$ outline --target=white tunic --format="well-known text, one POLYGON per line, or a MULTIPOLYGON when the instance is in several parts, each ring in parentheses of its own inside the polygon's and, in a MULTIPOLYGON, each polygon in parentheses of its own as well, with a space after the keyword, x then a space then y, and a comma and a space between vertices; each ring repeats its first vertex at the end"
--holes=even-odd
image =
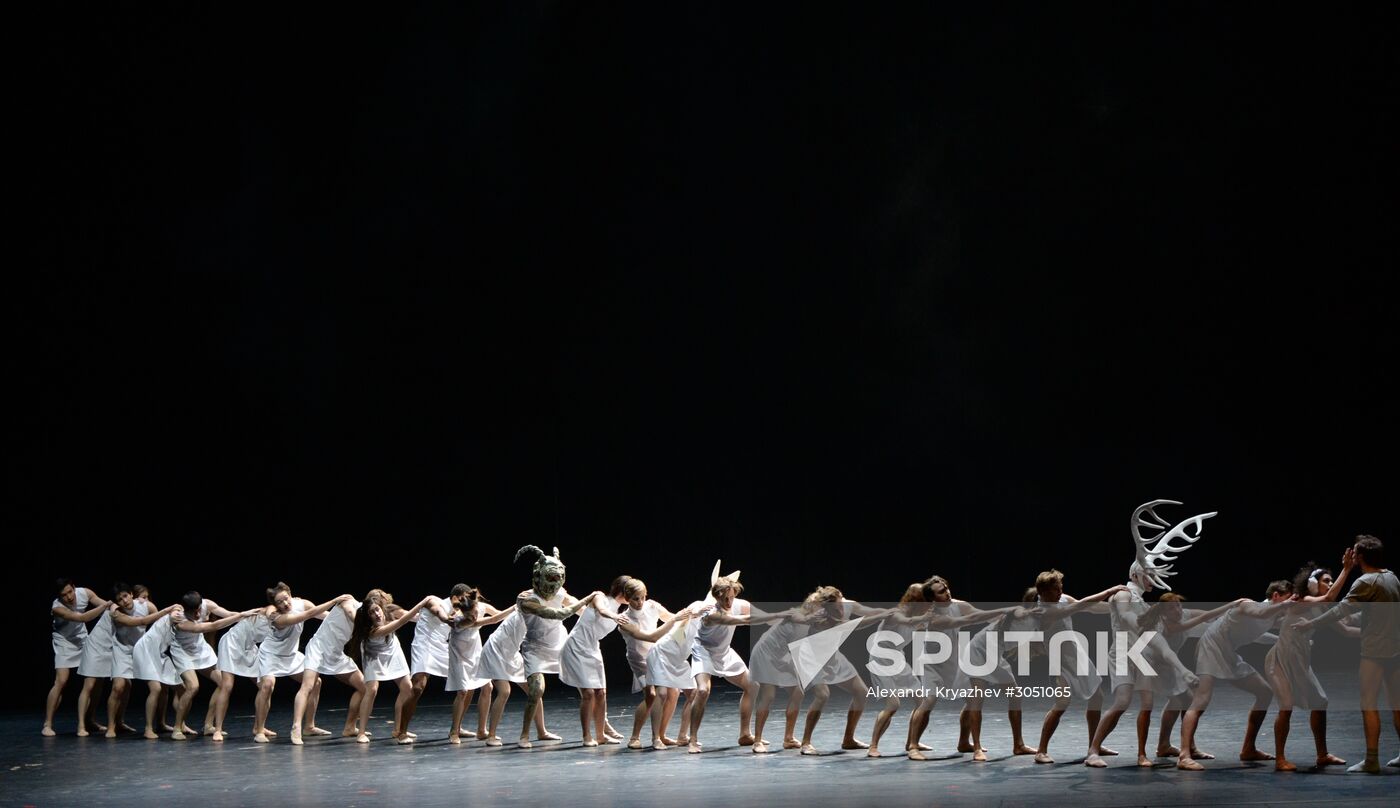
MULTIPOLYGON (((88 635, 86 624, 52 615, 52 644, 55 660, 54 669, 77 668, 81 661, 84 643, 88 635)), ((86 612, 89 604, 88 589, 75 586, 76 603, 70 610, 77 612, 86 612)), ((55 598, 51 608, 70 608, 59 599, 55 598)))
MULTIPOLYGON (((449 653, 448 645, 451 627, 438 618, 428 607, 419 611, 411 648, 411 674, 425 673, 434 676, 446 677, 448 673, 449 653)), ((444 603, 450 602, 448 598, 441 598, 444 603)))
MULTIPOLYGON (((522 613, 526 631, 521 650, 527 677, 536 673, 558 673, 560 669, 560 656, 568 635, 562 620, 550 619, 527 613, 522 613)), ((557 608, 562 606, 565 593, 562 588, 551 598, 545 601, 532 591, 527 595, 529 599, 549 607, 557 608)))
MULTIPOLYGON (((720 677, 737 677, 747 672, 748 667, 732 646, 736 626, 702 621, 692 648, 692 669, 695 674, 703 673, 720 677)), ((742 616, 742 607, 749 603, 736 598, 727 613, 732 616, 742 616)))
POLYGON ((808 635, 810 625, 784 620, 769 627, 756 642, 750 656, 750 678, 757 682, 783 687, 792 687, 800 684, 791 656, 789 644, 808 635))
MULTIPOLYGON (((130 680, 135 678, 133 654, 135 645, 146 632, 147 626, 127 626, 114 621, 112 652, 112 679, 120 678, 130 680)), ((143 599, 134 599, 132 612, 128 617, 139 618, 148 616, 151 612, 149 603, 143 599)))
MULTIPOLYGON (((842 652, 837 650, 826 663, 815 680, 823 684, 840 684, 860 676, 854 666, 842 652)), ((843 622, 851 619, 854 604, 850 602, 842 602, 843 622)))
POLYGON ((606 688, 605 667, 600 645, 601 639, 617 628, 617 622, 601 614, 591 605, 581 610, 577 621, 569 633, 560 655, 560 679, 564 684, 578 688, 599 689, 606 688))
MULTIPOLYGON (((478 668, 483 649, 479 624, 473 623, 451 628, 449 644, 449 658, 446 691, 474 690, 490 684, 490 679, 480 677, 478 668)), ((476 621, 485 618, 485 604, 477 603, 476 621)))
MULTIPOLYGON (((632 685, 632 692, 639 692, 649 684, 646 677, 646 656, 654 644, 637 638, 624 631, 623 636, 626 649, 626 657, 633 674, 632 685)), ((629 608, 624 612, 628 620, 644 633, 650 633, 660 625, 662 606, 653 600, 647 600, 640 611, 629 608)))
MULTIPOLYGON (((270 623, 280 615, 275 611, 269 623, 267 635, 259 645, 259 677, 284 677, 301 673, 305 667, 305 659, 298 646, 304 626, 304 621, 279 628, 270 623)), ((302 600, 294 597, 288 614, 295 614, 305 611, 302 600)))
POLYGON ((334 676, 353 673, 360 668, 343 652, 353 630, 352 618, 346 613, 346 606, 353 613, 363 606, 360 601, 352 600, 337 605, 331 609, 306 645, 305 654, 305 667, 323 675, 334 676))
POLYGON ((1296 628, 1291 625, 1295 621, 1317 617, 1328 608, 1324 605, 1290 606, 1281 627, 1278 641, 1268 652, 1265 659, 1265 671, 1272 685, 1275 678, 1282 678, 1286 683, 1292 698, 1294 710, 1325 710, 1328 705, 1327 696, 1311 665, 1313 628, 1296 628))
POLYGON ((260 613, 255 616, 238 621, 221 637, 218 644, 217 661, 217 669, 237 676, 255 679, 259 677, 259 643, 269 635, 270 625, 265 614, 260 613))
POLYGON ((1041 619, 1041 626, 1047 655, 1049 654, 1053 638, 1062 632, 1071 632, 1072 641, 1060 643, 1060 675, 1070 689, 1073 698, 1088 699, 1101 689, 1104 679, 1095 671, 1087 641, 1072 634, 1074 630, 1072 615, 1067 609, 1071 602, 1067 595, 1062 594, 1057 603, 1047 604, 1041 602, 1045 612, 1041 619))
MULTIPOLYGON (((943 637, 943 647, 950 649, 946 659, 937 664, 925 663, 921 678, 925 684, 931 686, 936 683, 929 676, 936 677, 937 682, 951 687, 958 679, 961 639, 958 627, 940 628, 930 625, 929 632, 943 637)), ((931 602, 930 616, 941 619, 950 619, 960 617, 971 612, 972 605, 961 601, 931 602)))
MULTIPOLYGON (((678 623, 667 634, 654 644, 646 659, 646 665, 649 684, 659 687, 666 687, 688 690, 695 688, 695 680, 690 661, 690 654, 700 627, 701 620, 698 614, 689 618, 682 624, 678 623)), ((690 607, 697 612, 708 604, 696 602, 690 607)))
POLYGON ((112 676, 112 660, 114 636, 112 614, 110 610, 100 616, 85 641, 77 672, 80 676, 96 678, 108 678, 112 676))
POLYGON ((872 684, 882 688, 902 690, 914 690, 921 687, 921 681, 913 671, 908 658, 908 649, 912 642, 913 631, 919 628, 918 624, 891 620, 885 617, 878 626, 876 632, 887 631, 896 635, 898 639, 892 643, 887 642, 883 644, 886 649, 899 651, 900 661, 891 665, 900 665, 900 670, 893 674, 872 674, 872 684))
POLYGON ((1017 681, 1010 665, 1006 659, 1004 653, 998 653, 995 659, 995 665, 990 672, 974 676, 969 671, 974 667, 979 668, 991 662, 990 651, 990 639, 992 632, 996 632, 1000 641, 1001 626, 1005 619, 1005 614, 984 627, 971 637, 959 650, 959 672, 954 686, 959 689, 971 688, 975 682, 996 686, 1015 685, 1017 681))
POLYGON ((156 681, 166 685, 178 685, 183 681, 176 671, 168 652, 173 639, 174 630, 171 616, 167 614, 152 624, 133 648, 133 678, 148 681, 156 681))
MULTIPOLYGON (((218 661, 217 654, 207 641, 203 633, 184 631, 174 626, 174 640, 171 645, 170 652, 171 659, 178 674, 190 670, 200 671, 217 666, 218 661)), ((206 622, 210 616, 207 601, 202 601, 197 616, 185 618, 196 622, 206 622)))
POLYGON ((364 680, 368 682, 379 681, 390 681, 411 675, 409 667, 396 633, 392 632, 382 637, 365 639, 362 647, 364 680))
POLYGON ((1208 675, 1221 680, 1233 680, 1258 675, 1258 671, 1240 656, 1237 649, 1249 644, 1263 636, 1277 619, 1280 613, 1276 610, 1266 617, 1248 617, 1238 605, 1213 622, 1198 642, 1196 668, 1197 675, 1208 675))
POLYGON ((508 615, 489 636, 483 648, 477 670, 477 677, 493 680, 504 680, 519 683, 526 682, 524 662, 520 649, 525 637, 526 627, 521 612, 517 609, 508 615))

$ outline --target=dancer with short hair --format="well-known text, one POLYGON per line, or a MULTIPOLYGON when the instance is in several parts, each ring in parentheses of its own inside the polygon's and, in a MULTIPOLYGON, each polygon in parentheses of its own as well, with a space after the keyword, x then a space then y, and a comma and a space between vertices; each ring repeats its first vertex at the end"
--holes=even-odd
POLYGON ((55 678, 46 700, 46 713, 41 735, 50 737, 54 736, 53 719, 73 671, 79 666, 88 634, 87 624, 99 618, 108 606, 108 602, 86 587, 76 587, 69 578, 59 578, 56 582, 57 595, 51 607, 55 678))
POLYGON ((314 725, 315 708, 321 684, 320 676, 331 676, 350 687, 352 691, 341 737, 357 737, 362 733, 368 735, 368 726, 360 726, 361 704, 367 693, 367 686, 361 669, 345 652, 361 602, 352 599, 339 601, 326 615, 305 648, 302 676, 293 704, 293 721, 289 739, 293 745, 303 745, 306 736, 330 736, 331 732, 314 725))
MULTIPOLYGON (((183 596, 180 605, 185 619, 173 622, 173 640, 168 650, 176 673, 183 681, 176 702, 176 720, 172 740, 186 740, 186 720, 195 695, 199 689, 199 674, 203 674, 218 686, 222 680, 216 669, 219 657, 204 637, 208 633, 221 630, 241 620, 258 615, 260 608, 236 613, 223 608, 213 601, 202 598, 197 591, 190 591, 183 596)), ((223 734, 214 734, 212 740, 223 741, 223 734)))
MULTIPOLYGON (((627 745, 629 749, 641 749, 640 734, 658 696, 656 689, 649 677, 646 662, 647 656, 657 640, 666 634, 666 629, 653 637, 661 626, 671 627, 681 616, 671 612, 658 602, 650 599, 646 585, 642 580, 622 575, 621 592, 617 597, 629 607, 623 613, 629 623, 618 623, 624 638, 627 660, 633 674, 631 691, 642 694, 642 700, 635 709, 632 733, 627 745), (623 625, 631 625, 630 630, 623 625)), ((665 725, 675 708, 675 700, 668 705, 662 704, 665 725)), ((661 737, 662 745, 676 745, 673 739, 661 737)))
POLYGON ((398 716, 402 726, 401 733, 406 733, 416 712, 417 703, 425 691, 430 675, 446 679, 449 668, 449 647, 452 615, 451 594, 446 598, 429 595, 428 603, 415 617, 414 635, 410 650, 410 694, 403 704, 398 716))
MULTIPOLYGON (((299 649, 299 642, 306 619, 321 618, 338 603, 352 599, 352 595, 344 594, 318 605, 294 596, 286 583, 280 582, 267 590, 268 601, 275 608, 270 615, 268 635, 259 645, 259 667, 258 690, 255 700, 254 742, 266 744, 275 733, 267 732, 266 721, 277 678, 288 677, 300 685, 305 669, 305 657, 299 649)), ((312 694, 318 694, 319 682, 312 694)))
POLYGON ((112 685, 108 703, 108 722, 105 737, 116 738, 119 730, 136 731, 124 723, 124 714, 130 693, 132 681, 135 677, 133 655, 135 646, 150 625, 174 611, 179 606, 175 603, 157 612, 145 598, 133 597, 133 587, 119 582, 113 586, 113 602, 116 607, 111 613, 114 625, 111 654, 112 664, 112 685))

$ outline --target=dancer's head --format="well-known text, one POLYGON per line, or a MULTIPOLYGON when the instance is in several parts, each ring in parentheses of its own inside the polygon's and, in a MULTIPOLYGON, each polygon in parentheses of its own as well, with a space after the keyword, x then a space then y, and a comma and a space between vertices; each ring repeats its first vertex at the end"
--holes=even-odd
POLYGON ((112 590, 113 594, 113 599, 121 610, 129 613, 133 607, 134 598, 131 585, 122 582, 114 583, 112 590))
POLYGON ((948 603, 952 601, 951 585, 948 580, 938 575, 933 575, 924 582, 923 587, 926 600, 933 603, 948 603))
POLYGON ((631 609, 641 611, 645 606, 648 596, 648 591, 644 582, 637 578, 629 578, 623 588, 623 596, 631 609))
POLYGON ((197 621, 199 617, 203 600, 199 592, 193 590, 186 593, 180 600, 180 605, 190 620, 197 621))
POLYGON ((151 596, 149 588, 143 584, 138 584, 132 585, 132 593, 135 598, 150 600, 151 596))
POLYGON ((385 610, 386 602, 378 590, 371 590, 365 597, 363 603, 356 613, 350 637, 344 647, 344 653, 362 669, 362 647, 373 629, 385 621, 385 610))
POLYGON ((900 599, 900 604, 919 603, 923 603, 927 602, 924 585, 918 582, 907 585, 900 599))
POLYGON ((1359 562, 1365 567, 1376 569, 1384 569, 1385 563, 1384 546, 1380 539, 1374 536, 1364 534, 1356 537, 1353 549, 1359 562))
POLYGON ((76 589, 69 578, 65 578, 61 577, 56 580, 55 585, 58 598, 66 607, 71 608, 75 605, 77 600, 76 589))
POLYGON ((372 598, 381 600, 386 608, 395 602, 390 592, 376 588, 370 590, 366 596, 366 601, 372 598))
POLYGON ((723 576, 716 579, 711 588, 710 593, 714 597, 717 610, 724 612, 729 610, 732 606, 735 598, 743 592, 743 584, 734 578, 723 576))
POLYGON ((481 599, 481 594, 479 590, 464 583, 459 583, 452 588, 450 595, 450 600, 456 610, 460 611, 464 619, 472 619, 475 615, 477 605, 481 599))
POLYGON ((1022 593, 1021 602, 1026 603, 1036 603, 1039 599, 1039 591, 1033 586, 1028 588, 1022 593))
POLYGON ((1285 580, 1277 580, 1270 583, 1266 589, 1266 594, 1265 599, 1275 603, 1289 600, 1293 597, 1294 591, 1294 586, 1292 582, 1285 580))
POLYGON ((1301 595, 1314 596, 1319 596, 1327 592, 1335 580, 1330 568, 1318 567, 1314 562, 1309 561, 1299 569, 1293 580, 1294 591, 1301 595))
POLYGON ((553 548, 553 555, 547 555, 538 546, 527 545, 520 548, 514 557, 517 562, 523 557, 527 558, 534 557, 532 569, 532 587, 537 594, 547 600, 552 599, 565 584, 565 566, 559 557, 558 547, 553 548))
POLYGON ((1165 592, 1148 610, 1140 622, 1140 626, 1144 629, 1154 628, 1160 623, 1175 624, 1180 622, 1182 618, 1183 604, 1186 600, 1184 596, 1175 592, 1165 592))
POLYGON ((1063 582, 1064 576, 1062 572, 1052 568, 1039 574, 1035 581, 1034 587, 1041 602, 1053 603, 1058 602, 1063 594, 1063 582))
POLYGON ((819 613, 824 622, 839 622, 844 615, 842 607, 843 595, 839 589, 833 586, 819 586, 804 599, 803 610, 809 613, 819 613))
POLYGON ((273 605, 278 613, 286 614, 290 612, 293 603, 293 599, 289 585, 284 582, 279 582, 266 590, 266 596, 269 604, 273 605))
POLYGON ((624 603, 627 601, 626 590, 628 583, 635 579, 625 574, 616 577, 610 584, 608 593, 610 597, 619 603, 624 603))

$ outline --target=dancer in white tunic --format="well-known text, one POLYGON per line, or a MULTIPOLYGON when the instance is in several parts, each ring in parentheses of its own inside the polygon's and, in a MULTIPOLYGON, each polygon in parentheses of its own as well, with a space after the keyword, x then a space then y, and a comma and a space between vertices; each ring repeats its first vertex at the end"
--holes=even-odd
POLYGON ((41 735, 54 736, 53 719, 71 675, 80 664, 84 645, 88 633, 86 624, 99 618, 109 603, 87 587, 75 587, 68 578, 59 578, 56 583, 57 596, 51 607, 55 678, 46 700, 46 713, 41 735))
POLYGON ((300 686, 294 699, 293 722, 289 738, 293 745, 303 745, 303 736, 330 736, 331 732, 312 725, 305 727, 303 723, 308 716, 314 722, 314 701, 319 690, 321 675, 332 676, 351 688, 352 692, 342 737, 359 737, 363 728, 359 726, 361 700, 365 697, 367 690, 364 678, 358 666, 344 652, 352 630, 353 622, 361 606, 361 602, 351 599, 339 602, 330 610, 305 648, 305 662, 300 686))
MULTIPOLYGON (((1278 699, 1278 710, 1274 726, 1275 746, 1275 770, 1280 771, 1297 771, 1297 766, 1287 759, 1285 752, 1292 712, 1295 707, 1310 711, 1310 725, 1316 746, 1316 767, 1320 769, 1330 765, 1345 765, 1346 761, 1329 753, 1327 742, 1327 696, 1312 667, 1312 636, 1316 627, 1304 623, 1306 619, 1318 616, 1326 610, 1325 594, 1334 582, 1332 572, 1309 561, 1294 579, 1294 589, 1301 596, 1300 601, 1290 606, 1281 621, 1278 641, 1266 655, 1264 672, 1278 699)), ((1360 627, 1331 622, 1332 627, 1352 637, 1360 638, 1360 627)), ((1350 573, 1344 569, 1343 578, 1350 573)))
MULTIPOLYGON (((203 674, 218 686, 220 677, 216 670, 218 661, 217 654, 204 637, 207 633, 218 631, 246 618, 253 618, 261 609, 253 609, 238 613, 228 611, 211 600, 203 599, 197 591, 190 591, 180 601, 185 620, 173 621, 173 639, 169 651, 175 671, 182 681, 176 701, 176 714, 175 729, 171 736, 173 740, 185 740, 186 720, 195 695, 199 689, 199 674, 203 674)), ((213 741, 223 741, 222 733, 211 736, 213 741)))
MULTIPOLYGON (((1044 636, 1045 647, 1049 649, 1057 634, 1070 639, 1057 645, 1062 653, 1057 685, 1068 689, 1069 695, 1059 695, 1045 717, 1039 743, 1034 759, 1037 764, 1050 764, 1055 762, 1049 753, 1049 744, 1064 712, 1068 709, 1072 698, 1084 700, 1088 733, 1091 741, 1100 720, 1104 689, 1104 679, 1094 670, 1088 649, 1080 637, 1074 634, 1072 618, 1075 613, 1092 607, 1125 590, 1127 586, 1119 585, 1079 600, 1063 591, 1063 573, 1053 569, 1038 574, 1035 584, 1036 598, 1044 610, 1039 627, 1044 636)), ((1117 754, 1101 746, 1097 751, 1099 755, 1117 754)), ((1015 753, 1022 754, 1018 746, 1015 753)))
MULTIPOLYGON (((902 705, 903 696, 919 693, 924 685, 905 658, 907 649, 911 646, 914 631, 926 625, 930 608, 925 598, 923 583, 914 583, 905 587, 898 610, 881 621, 876 630, 878 636, 892 638, 893 644, 883 645, 890 651, 897 651, 899 656, 898 669, 895 673, 872 673, 872 687, 879 688, 885 695, 884 706, 877 715, 867 754, 871 758, 882 757, 878 744, 902 705)), ((911 719, 905 747, 906 754, 917 747, 912 736, 915 725, 911 719)))
POLYGON ((89 630, 77 669, 78 675, 84 678, 78 699, 78 715, 77 736, 88 737, 87 725, 90 719, 95 731, 105 732, 107 727, 97 722, 96 709, 102 698, 101 682, 112 677, 113 616, 115 602, 100 615, 89 630))
POLYGON ((758 754, 769 753, 769 744, 764 740, 763 733, 778 687, 790 691, 785 714, 784 748, 799 748, 800 744, 795 737, 795 727, 804 693, 791 657, 790 644, 806 636, 812 624, 819 619, 820 603, 809 597, 796 611, 768 628, 754 645, 750 658, 750 678, 760 686, 756 704, 753 752, 758 754))
POLYGON ((716 608, 698 620, 700 624, 691 649, 693 673, 695 677, 695 691, 689 702, 690 731, 687 745, 691 753, 701 752, 699 732, 712 686, 712 677, 720 677, 741 689, 739 737, 739 746, 753 745, 754 737, 750 732, 753 705, 758 685, 750 678, 748 668, 732 646, 735 627, 773 622, 784 619, 787 613, 765 613, 737 597, 744 590, 737 571, 713 581, 710 594, 716 608))
POLYGON ((532 588, 517 596, 516 606, 524 621, 525 633, 520 650, 524 661, 528 702, 525 707, 521 732, 516 745, 522 748, 530 748, 529 729, 534 716, 541 706, 545 685, 544 674, 559 672, 559 655, 568 637, 561 621, 582 609, 597 592, 591 593, 580 601, 563 590, 566 572, 556 547, 550 556, 536 546, 528 545, 517 550, 515 561, 533 556, 535 560, 532 569, 532 588))
POLYGON ((588 599, 588 608, 582 609, 560 653, 559 675, 562 683, 577 688, 580 695, 580 720, 582 731, 582 746, 589 747, 620 742, 606 733, 606 710, 603 698, 606 691, 606 675, 600 643, 603 637, 612 632, 624 619, 616 612, 616 601, 598 592, 588 599), (597 724, 597 740, 591 735, 590 724, 597 724))
MULTIPOLYGON (((854 733, 868 699, 868 689, 856 670, 844 654, 837 650, 820 670, 810 686, 815 696, 808 708, 800 750, 803 755, 822 755, 813 744, 813 735, 829 697, 832 684, 850 694, 850 701, 841 746, 843 750, 868 749, 869 745, 855 738, 854 733)), ((812 624, 811 633, 815 634, 855 619, 862 625, 875 623, 896 613, 898 608, 878 610, 845 598, 836 587, 820 587, 807 597, 820 603, 820 607, 816 613, 817 621, 812 624)))
POLYGON ((656 688, 657 697, 653 702, 651 714, 652 734, 652 748, 659 751, 666 748, 664 741, 666 725, 670 717, 663 709, 667 703, 674 704, 678 693, 695 689, 695 680, 690 661, 691 650, 700 626, 700 619, 715 609, 714 604, 697 600, 682 611, 689 612, 688 618, 675 621, 671 629, 655 641, 647 655, 645 666, 647 683, 656 688))
POLYGON ((158 706, 163 699, 163 687, 175 687, 177 692, 184 682, 176 672, 169 653, 174 633, 174 623, 185 620, 184 611, 178 605, 166 615, 154 622, 135 644, 132 655, 134 678, 148 682, 148 694, 145 708, 146 726, 143 737, 154 740, 158 738, 156 715, 158 706))
MULTIPOLYGON (((1177 592, 1165 592, 1147 611, 1139 622, 1140 631, 1155 630, 1163 636, 1171 653, 1179 662, 1186 638, 1203 636, 1207 624, 1238 605, 1252 602, 1248 597, 1223 604, 1212 610, 1187 609, 1182 606, 1186 599, 1177 592)), ((1181 690, 1170 695, 1162 713, 1162 720, 1155 757, 1178 757, 1182 751, 1171 744, 1172 730, 1181 714, 1190 707, 1191 689, 1183 686, 1181 690)), ((1146 745, 1151 723, 1151 716, 1141 712, 1138 717, 1139 765, 1147 760, 1146 745)), ((1192 759, 1213 759, 1213 755, 1195 749, 1190 752, 1192 759)), ((1154 667, 1160 671, 1164 669, 1154 662, 1154 667)))
POLYGON ((416 615, 414 636, 410 654, 410 694, 400 710, 401 734, 408 733, 418 702, 426 688, 429 676, 447 678, 449 659, 450 622, 452 611, 450 595, 446 598, 429 596, 427 605, 416 615))
POLYGON ((464 584, 456 584, 450 596, 452 607, 447 684, 447 691, 456 693, 453 704, 453 717, 448 739, 449 743, 460 744, 463 734, 486 741, 489 737, 488 719, 492 704, 492 681, 479 670, 483 647, 479 630, 484 626, 504 621, 515 613, 515 606, 500 611, 484 601, 479 590, 464 584), (478 702, 478 729, 474 732, 461 730, 461 724, 473 696, 478 691, 482 692, 478 702))
MULTIPOLYGON (((644 694, 634 711, 634 722, 631 736, 627 744, 629 749, 641 749, 640 735, 657 697, 656 689, 647 676, 646 657, 656 641, 650 638, 664 622, 668 627, 677 617, 658 602, 649 599, 645 583, 639 579, 621 575, 621 601, 629 605, 623 614, 628 623, 619 625, 624 637, 627 661, 632 672, 632 692, 644 694)), ((675 701, 662 707, 667 721, 675 708, 675 701)), ((663 745, 676 745, 673 739, 662 737, 663 745)), ((666 634, 664 629, 657 638, 666 634)))
MULTIPOLYGON (((269 618, 268 634, 259 645, 259 668, 258 691, 255 701, 255 716, 253 741, 266 744, 275 733, 268 732, 266 722, 277 677, 289 677, 300 684, 305 666, 304 656, 298 647, 305 620, 322 617, 339 602, 354 599, 348 593, 318 605, 294 596, 287 584, 280 582, 267 590, 268 601, 274 608, 269 618)), ((311 698, 312 705, 319 694, 319 680, 311 698)), ((314 717, 314 706, 309 709, 314 717)))
MULTIPOLYGON (((403 703, 411 692, 409 681, 410 670, 395 632, 428 604, 430 596, 424 598, 409 610, 397 609, 398 617, 390 619, 387 615, 392 602, 382 590, 371 590, 356 614, 353 629, 345 647, 346 655, 362 669, 367 691, 360 703, 359 727, 366 727, 381 682, 396 682, 399 689, 396 705, 396 715, 400 714, 403 703)), ((402 727, 397 727, 394 736, 399 744, 412 743, 416 738, 402 731, 402 727)), ((363 731, 355 739, 360 743, 369 743, 369 735, 363 731)))
POLYGON ((108 702, 108 723, 105 737, 116 738, 119 730, 134 732, 134 728, 126 725, 123 718, 131 688, 131 682, 135 678, 133 657, 134 647, 146 631, 147 627, 175 610, 179 605, 174 604, 158 611, 145 599, 133 597, 133 587, 122 582, 114 586, 113 592, 116 609, 111 613, 114 622, 112 652, 112 687, 108 702))
MULTIPOLYGON (((1243 761, 1274 760, 1274 756, 1257 748, 1257 737, 1274 694, 1263 676, 1239 655, 1238 649, 1259 639, 1283 614, 1289 603, 1294 600, 1293 584, 1288 581, 1274 581, 1267 587, 1265 601, 1258 603, 1243 603, 1228 611, 1210 626, 1198 643, 1195 672, 1199 679, 1191 704, 1182 721, 1182 749, 1194 749, 1194 736, 1201 717, 1211 701, 1216 681, 1224 681, 1253 695, 1254 703, 1247 720, 1246 732, 1239 758, 1243 761)), ((1201 770, 1202 766, 1185 752, 1178 757, 1178 769, 1201 770)))
POLYGON ((985 691, 994 686, 998 689, 1008 689, 1008 717, 1013 733, 1013 755, 1031 754, 1036 752, 1023 742, 1020 698, 1014 693, 1017 681, 1007 657, 1014 653, 1016 646, 1009 642, 997 653, 994 638, 1014 632, 1028 632, 1038 628, 1043 609, 1038 605, 1036 589, 1030 587, 1022 596, 1022 606, 1009 608, 972 636, 959 650, 959 671, 953 685, 955 689, 972 691, 965 701, 964 712, 968 717, 967 729, 975 763, 988 760, 986 749, 980 743, 985 691), (987 673, 969 673, 987 668, 987 673))
POLYGON ((258 609, 254 617, 236 623, 220 637, 217 647, 216 671, 218 684, 211 700, 212 716, 206 723, 203 734, 220 740, 228 736, 223 727, 234 686, 238 677, 249 679, 256 685, 260 677, 259 660, 259 645, 270 633, 270 619, 276 608, 269 605, 258 609))

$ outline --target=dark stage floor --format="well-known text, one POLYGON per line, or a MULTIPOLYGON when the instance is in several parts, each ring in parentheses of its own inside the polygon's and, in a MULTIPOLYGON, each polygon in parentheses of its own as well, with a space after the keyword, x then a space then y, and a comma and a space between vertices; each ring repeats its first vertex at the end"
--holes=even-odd
MULTIPOLYGON (((1305 805, 1394 806, 1400 796, 1400 768, 1380 776, 1348 775, 1336 767, 1320 773, 1275 774, 1271 764, 1244 764, 1237 761, 1245 702, 1228 691, 1201 725, 1200 746, 1221 756, 1202 773, 1178 772, 1165 759, 1154 769, 1136 769, 1131 710, 1109 741, 1123 753, 1106 770, 1091 770, 1078 763, 1086 738, 1082 711, 1068 713, 1051 747, 1060 764, 1036 766, 1030 757, 1006 758, 1011 743, 1003 705, 990 705, 983 732, 992 761, 974 764, 968 756, 914 763, 898 755, 870 761, 861 751, 804 757, 791 750, 760 756, 736 745, 738 692, 722 686, 711 703, 702 735, 707 753, 633 751, 616 746, 581 749, 575 699, 557 690, 547 703, 549 726, 566 740, 538 743, 534 749, 488 748, 475 740, 456 747, 445 742, 451 704, 425 697, 414 726, 420 742, 408 748, 387 740, 393 700, 381 698, 373 721, 379 740, 364 746, 347 739, 317 739, 298 749, 285 741, 290 711, 279 703, 268 725, 283 733, 275 744, 252 744, 248 702, 234 702, 227 742, 76 738, 67 700, 58 738, 42 738, 38 713, 11 714, 0 720, 0 805, 66 806, 209 805, 443 805, 678 806, 763 805, 775 808, 820 805, 1071 805, 1075 808, 1128 805, 1305 805)), ((1330 714, 1331 751, 1355 763, 1363 756, 1360 714, 1351 708, 1330 714)), ((925 740, 940 754, 952 751, 956 738, 956 708, 938 709, 925 740)), ((1295 715, 1289 749, 1296 763, 1311 763, 1314 746, 1303 715, 1295 715)), ((837 750, 845 710, 828 709, 817 734, 819 748, 837 750)), ((344 692, 328 687, 320 724, 335 729, 344 722, 344 692)), ((617 695, 610 706, 611 722, 626 734, 631 727, 631 696, 617 695)), ((522 699, 512 698, 502 738, 518 732, 522 699)), ((898 751, 908 712, 899 714, 883 747, 898 751)), ((1385 715, 1382 761, 1395 756, 1399 745, 1385 715)), ((1028 706, 1025 726, 1033 745, 1044 710, 1028 706)), ((875 712, 867 711, 857 736, 868 740, 875 712)), ((1272 711, 1260 745, 1272 749, 1272 711)), ((1354 704, 1354 694, 1333 691, 1334 703, 1354 704)), ((767 735, 780 740, 782 717, 778 713, 767 735)))

